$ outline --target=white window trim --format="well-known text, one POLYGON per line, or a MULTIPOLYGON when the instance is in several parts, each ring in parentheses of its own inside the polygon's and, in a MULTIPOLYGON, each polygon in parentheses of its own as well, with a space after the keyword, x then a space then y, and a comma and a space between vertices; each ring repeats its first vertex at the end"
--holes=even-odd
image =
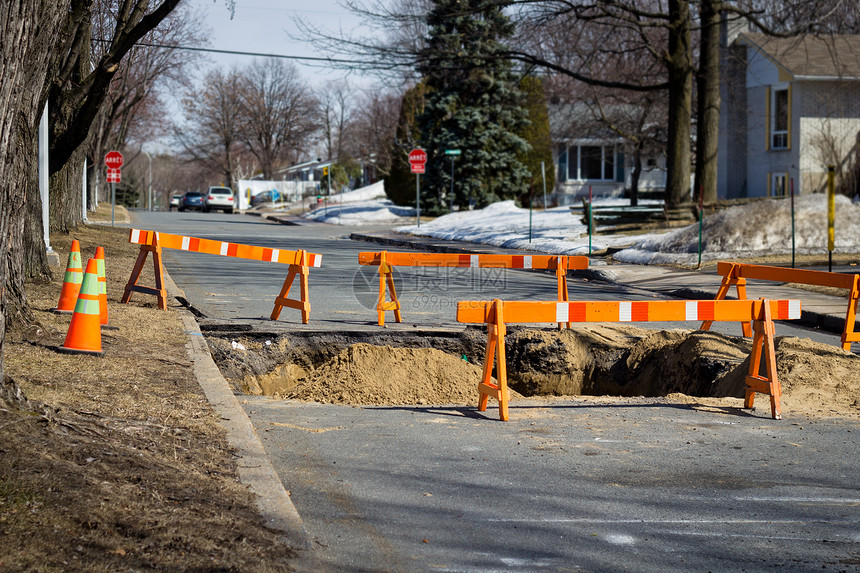
POLYGON ((567 174, 566 181, 579 183, 594 182, 606 183, 615 181, 615 172, 618 159, 618 153, 615 144, 604 144, 592 143, 590 144, 567 144, 567 174), (600 147, 601 151, 601 178, 597 179, 586 179, 581 177, 582 172, 580 147, 600 147), (605 176, 607 149, 611 150, 612 156, 612 171, 609 178, 602 178, 605 176), (571 162, 573 154, 575 154, 576 178, 570 178, 571 162))
POLYGON ((770 91, 770 100, 769 104, 770 110, 770 149, 776 151, 784 151, 790 149, 789 144, 789 134, 791 130, 791 96, 789 83, 785 82, 772 85, 770 91), (777 120, 777 93, 786 92, 788 100, 787 104, 788 110, 787 124, 785 130, 776 130, 777 120), (783 136, 784 145, 775 145, 777 136, 783 136))
POLYGON ((776 172, 770 174, 770 178, 769 195, 773 197, 787 197, 790 193, 789 187, 790 183, 789 172, 776 172), (784 194, 779 194, 777 193, 779 178, 782 178, 784 187, 784 194))

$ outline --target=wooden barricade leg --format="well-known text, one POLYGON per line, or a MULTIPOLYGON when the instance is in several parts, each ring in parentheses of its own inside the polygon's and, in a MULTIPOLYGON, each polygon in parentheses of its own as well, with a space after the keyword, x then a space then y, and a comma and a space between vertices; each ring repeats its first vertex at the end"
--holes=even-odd
POLYGON ((508 421, 508 411, 509 393, 507 385, 505 347, 504 337, 506 332, 502 309, 503 305, 501 300, 495 299, 489 312, 487 325, 488 333, 487 343, 484 361, 483 375, 478 387, 479 393, 479 411, 486 411, 489 397, 493 397, 498 401, 500 421, 508 421), (496 383, 492 383, 492 373, 495 362, 497 375, 496 383))
MULTIPOLYGON (((569 302, 569 296, 567 278, 567 256, 559 256, 557 259, 557 265, 556 272, 558 284, 558 293, 557 300, 560 302, 569 302)), ((570 322, 557 324, 560 331, 564 328, 570 329, 570 322)))
POLYGON ((301 311, 302 323, 308 325, 310 310, 308 279, 309 273, 307 253, 303 250, 300 250, 299 264, 294 264, 290 265, 288 275, 276 300, 270 318, 272 320, 278 320, 281 311, 283 307, 293 308, 301 311), (299 276, 300 284, 300 300, 286 298, 297 275, 299 276))
POLYGON ((122 303, 127 303, 130 299, 132 292, 139 292, 145 294, 151 294, 157 296, 157 304, 159 309, 163 310, 167 309, 167 299, 166 290, 164 286, 162 256, 162 250, 156 233, 152 245, 141 245, 139 254, 121 300, 122 303), (138 285, 137 283, 149 253, 152 253, 155 287, 147 287, 138 285))
MULTIPOLYGON (((739 277, 739 266, 733 263, 728 273, 724 276, 714 300, 724 300, 731 286, 736 286, 738 300, 747 300, 746 289, 746 279, 739 277)), ((742 322, 743 337, 752 337, 752 332, 750 322, 742 322)), ((701 330, 708 331, 714 321, 703 321, 699 329, 701 330)))
POLYGON ((771 412, 773 419, 781 419, 781 409, 780 405, 781 387, 777 377, 774 342, 775 327, 771 317, 769 301, 762 299, 762 308, 760 318, 754 321, 752 327, 754 336, 750 358, 750 368, 745 380, 747 385, 745 397, 744 407, 752 410, 756 391, 770 396, 771 412), (760 375, 760 369, 762 354, 764 354, 766 370, 766 377, 760 375))
POLYGON ((392 267, 387 263, 386 256, 386 251, 382 251, 380 255, 379 273, 380 277, 378 299, 377 298, 378 326, 384 326, 385 322, 385 312, 390 310, 394 312, 396 322, 399 323, 402 321, 400 312, 401 306, 397 298, 392 267), (390 301, 386 301, 386 287, 390 296, 390 301))
POLYGON ((848 305, 842 337, 842 348, 847 351, 851 351, 851 343, 860 341, 860 337, 855 333, 854 329, 856 318, 857 302, 860 295, 860 275, 854 275, 853 285, 848 296, 848 305))

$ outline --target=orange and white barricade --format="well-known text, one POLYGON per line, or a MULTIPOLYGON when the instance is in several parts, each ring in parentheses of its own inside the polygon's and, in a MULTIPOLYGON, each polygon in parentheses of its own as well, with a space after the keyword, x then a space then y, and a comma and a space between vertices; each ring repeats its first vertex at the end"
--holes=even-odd
POLYGON ((588 269, 589 257, 582 256, 482 254, 416 253, 380 251, 382 252, 360 252, 358 258, 360 265, 378 265, 380 278, 377 308, 379 326, 384 325, 386 311, 393 311, 397 323, 401 322, 401 306, 396 294, 392 270, 393 266, 468 268, 528 269, 541 270, 554 270, 558 280, 558 301, 568 301, 567 271, 588 269), (389 300, 385 300, 387 289, 389 300))
POLYGON ((271 320, 277 320, 283 307, 293 308, 301 311, 302 320, 306 325, 309 320, 310 306, 308 286, 309 267, 320 267, 322 255, 307 252, 303 250, 293 251, 254 246, 144 230, 130 229, 129 242, 141 245, 141 250, 121 301, 128 302, 132 293, 137 292, 157 295, 159 308, 166 309, 166 293, 163 282, 162 249, 166 248, 186 251, 285 264, 289 265, 289 271, 280 293, 276 300, 271 316, 271 320), (156 288, 137 285, 142 268, 149 253, 153 255, 156 288), (296 276, 300 276, 300 299, 286 298, 296 276))
MULTIPOLYGON (((860 298, 860 275, 759 265, 724 262, 718 262, 718 273, 724 276, 714 300, 723 300, 731 287, 735 285, 738 300, 746 300, 746 279, 763 280, 831 287, 848 290, 848 304, 844 326, 841 338, 841 345, 844 350, 850 351, 852 342, 860 342, 860 334, 854 331, 858 298, 860 298)), ((744 337, 751 336, 750 323, 747 319, 742 325, 744 337)), ((709 330, 712 321, 706 321, 701 325, 700 330, 709 330)))
POLYGON ((457 320, 463 323, 483 323, 487 325, 488 333, 482 380, 479 384, 479 410, 485 412, 489 396, 495 398, 499 404, 500 419, 507 422, 509 396, 505 363, 504 342, 506 323, 620 322, 661 321, 721 321, 752 322, 755 333, 751 354, 750 366, 746 381, 745 408, 752 408, 755 392, 770 395, 772 418, 781 419, 780 400, 781 390, 777 376, 774 346, 774 320, 799 319, 801 311, 800 300, 686 301, 578 301, 574 302, 540 301, 504 301, 497 299, 492 301, 462 301, 458 303, 457 320), (762 352, 765 357, 766 375, 759 374, 762 352), (496 367, 496 383, 491 382, 494 363, 496 367))

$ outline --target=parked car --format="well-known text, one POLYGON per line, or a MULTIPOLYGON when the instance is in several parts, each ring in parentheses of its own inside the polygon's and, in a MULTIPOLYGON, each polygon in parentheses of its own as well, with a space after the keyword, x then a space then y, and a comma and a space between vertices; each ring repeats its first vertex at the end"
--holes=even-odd
POLYGON ((171 195, 169 203, 169 211, 171 211, 175 208, 179 208, 183 195, 179 194, 171 195))
POLYGON ((232 189, 228 187, 210 187, 207 194, 203 198, 203 211, 208 212, 211 210, 220 210, 226 213, 232 213, 234 208, 234 198, 232 189))
POLYGON ((203 197, 202 193, 195 191, 188 191, 183 195, 178 208, 180 212, 187 210, 203 210, 203 197))
POLYGON ((251 205, 254 206, 269 202, 276 202, 281 200, 281 194, 275 189, 265 191, 261 192, 255 195, 251 198, 251 205))

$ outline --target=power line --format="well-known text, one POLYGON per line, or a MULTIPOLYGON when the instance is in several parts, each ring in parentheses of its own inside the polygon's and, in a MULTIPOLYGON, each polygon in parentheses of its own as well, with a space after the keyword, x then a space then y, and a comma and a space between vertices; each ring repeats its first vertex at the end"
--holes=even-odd
MULTIPOLYGON (((354 60, 320 57, 298 56, 287 55, 227 50, 186 46, 181 46, 138 42, 134 45, 144 47, 190 51, 213 53, 219 54, 275 58, 297 60, 349 64, 367 64, 358 60, 354 60)), ((93 41, 107 43, 110 41, 103 39, 94 39, 93 41)))

